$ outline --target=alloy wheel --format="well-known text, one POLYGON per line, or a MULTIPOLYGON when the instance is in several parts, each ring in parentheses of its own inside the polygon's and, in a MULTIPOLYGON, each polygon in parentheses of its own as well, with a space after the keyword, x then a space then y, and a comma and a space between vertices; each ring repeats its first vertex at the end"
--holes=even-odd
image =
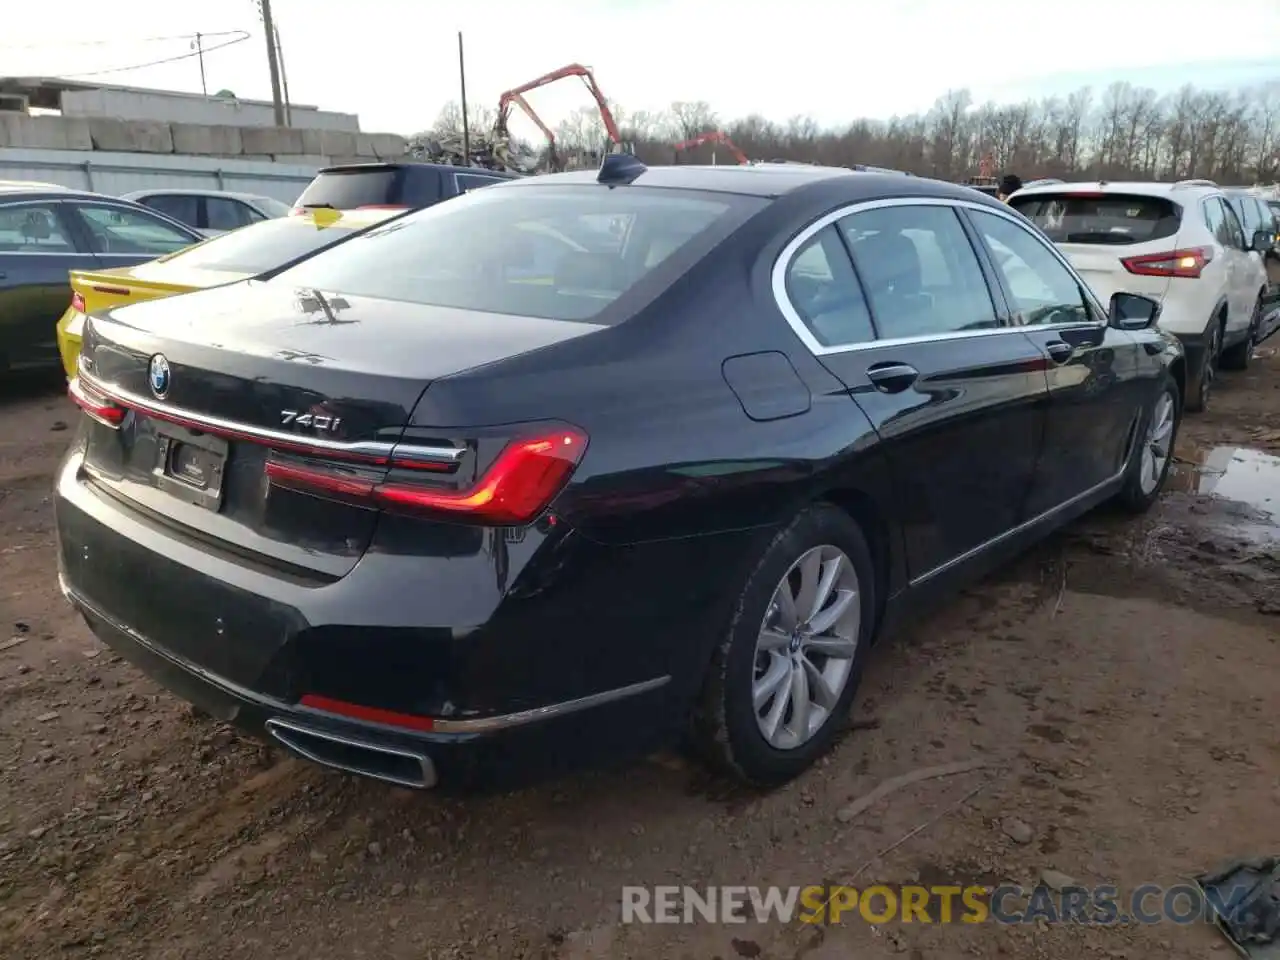
POLYGON ((1174 398, 1165 390, 1157 401, 1152 413, 1141 453, 1141 472, 1139 478, 1140 487, 1144 495, 1150 495, 1158 485, 1170 458, 1175 416, 1174 398))
POLYGON ((768 744, 778 750, 794 750, 811 740, 831 716, 847 684, 860 639, 861 618, 861 590, 855 566, 840 548, 823 544, 806 551, 784 575, 775 590, 757 638, 752 695, 759 729, 768 744))

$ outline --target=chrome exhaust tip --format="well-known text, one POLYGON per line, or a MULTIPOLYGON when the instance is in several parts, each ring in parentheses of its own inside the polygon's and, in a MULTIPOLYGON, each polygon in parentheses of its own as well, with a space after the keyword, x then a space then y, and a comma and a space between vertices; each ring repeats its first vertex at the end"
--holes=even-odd
POLYGON ((294 722, 274 718, 266 721, 265 728, 274 738, 293 753, 305 759, 326 767, 413 789, 427 789, 436 786, 437 776, 432 761, 427 756, 408 750, 372 744, 345 736, 300 725, 294 722))

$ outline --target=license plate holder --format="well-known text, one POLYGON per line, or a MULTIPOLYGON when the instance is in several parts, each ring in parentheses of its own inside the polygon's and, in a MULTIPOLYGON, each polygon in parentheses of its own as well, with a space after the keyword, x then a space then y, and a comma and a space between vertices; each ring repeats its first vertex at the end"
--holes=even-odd
POLYGON ((185 502, 216 512, 220 511, 229 445, 225 440, 207 434, 197 433, 175 425, 156 424, 157 459, 153 474, 157 487, 185 502))

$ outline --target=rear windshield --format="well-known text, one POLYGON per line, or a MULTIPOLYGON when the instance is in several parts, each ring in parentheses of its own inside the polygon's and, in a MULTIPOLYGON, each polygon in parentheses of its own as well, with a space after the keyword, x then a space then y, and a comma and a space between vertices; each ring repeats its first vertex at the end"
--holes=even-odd
POLYGON ((319 226, 304 217, 282 217, 256 223, 222 235, 167 258, 166 262, 175 263, 185 268, 256 275, 280 266, 337 242, 368 225, 353 226, 340 224, 319 226))
POLYGON ((1054 242, 1115 245, 1136 244, 1175 236, 1180 225, 1181 208, 1165 198, 1113 193, 1089 196, 1078 193, 1037 193, 1033 195, 1013 198, 1010 205, 1037 224, 1054 242))
POLYGON ((377 168, 373 170, 321 172, 304 191, 297 201, 298 206, 325 206, 340 210, 349 210, 364 206, 388 205, 402 202, 398 196, 400 172, 397 168, 377 168))
POLYGON ((276 275, 277 282, 350 294, 496 313, 566 320, 612 321, 600 315, 625 293, 655 274, 655 284, 670 283, 688 263, 706 253, 725 233, 767 203, 762 199, 732 195, 630 187, 610 189, 592 184, 573 187, 497 187, 472 192, 381 226, 276 275))

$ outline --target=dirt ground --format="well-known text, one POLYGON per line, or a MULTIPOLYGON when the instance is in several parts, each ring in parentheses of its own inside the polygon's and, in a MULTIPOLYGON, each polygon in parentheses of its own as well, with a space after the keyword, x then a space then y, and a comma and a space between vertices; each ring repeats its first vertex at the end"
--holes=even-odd
POLYGON ((932 925, 621 925, 622 885, 816 884, 826 882, 1033 883, 1048 868, 1089 884, 1173 883, 1233 856, 1280 853, 1280 743, 1274 733, 1280 671, 1280 463, 1250 451, 1280 455, 1280 336, 1248 374, 1226 375, 1209 414, 1185 422, 1173 488, 1148 516, 1136 521, 1101 510, 876 651, 855 710, 862 723, 820 767, 787 788, 762 797, 727 788, 675 755, 502 796, 463 800, 392 789, 313 768, 197 716, 99 645, 57 594, 49 488, 73 413, 56 388, 10 387, 0 402, 0 880, 0 957, 371 958, 787 958, 1019 956, 1056 958, 1201 957, 1226 945, 1208 926, 932 925), (905 788, 845 824, 836 811, 883 780, 925 766, 978 759, 986 768, 905 788))

